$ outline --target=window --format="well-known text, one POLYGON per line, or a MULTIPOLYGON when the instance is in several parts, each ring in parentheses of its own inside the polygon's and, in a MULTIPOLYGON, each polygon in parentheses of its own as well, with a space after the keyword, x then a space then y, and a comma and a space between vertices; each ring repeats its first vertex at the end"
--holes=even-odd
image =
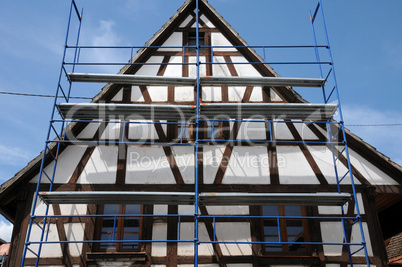
MULTIPOLYGON (((196 32, 190 32, 188 36, 188 46, 193 46, 187 50, 191 51, 196 51, 195 45, 196 47, 197 43, 197 39, 196 32)), ((199 44, 200 46, 204 46, 205 44, 205 33, 203 32, 199 32, 199 44)), ((201 48, 200 51, 204 50, 206 48, 201 48)))
MULTIPOLYGON (((105 217, 100 217, 98 221, 98 238, 103 241, 112 240, 139 240, 141 235, 141 224, 142 222, 141 217, 135 216, 121 217, 117 216, 105 217)), ((99 213, 107 215, 137 215, 141 214, 141 205, 123 204, 106 204, 99 207, 99 213)), ((134 242, 105 242, 97 243, 98 249, 100 251, 139 251, 140 247, 138 242, 134 242)))
POLYGON ((224 124, 220 121, 213 120, 211 121, 207 121, 207 139, 220 139, 223 137, 222 124, 224 124))
POLYGON ((177 125, 177 130, 175 136, 176 139, 181 139, 179 140, 186 139, 184 140, 192 138, 192 125, 191 125, 187 122, 179 122, 177 125))
MULTIPOLYGON (((298 206, 262 206, 262 212, 263 216, 288 216, 289 218, 267 218, 262 219, 264 242, 279 242, 279 236, 282 242, 305 242, 307 238, 307 219, 291 218, 297 216, 305 216, 305 208, 298 206)), ((275 244, 265 244, 265 253, 292 253, 299 254, 308 252, 309 247, 304 244, 291 244, 287 245, 275 244)))

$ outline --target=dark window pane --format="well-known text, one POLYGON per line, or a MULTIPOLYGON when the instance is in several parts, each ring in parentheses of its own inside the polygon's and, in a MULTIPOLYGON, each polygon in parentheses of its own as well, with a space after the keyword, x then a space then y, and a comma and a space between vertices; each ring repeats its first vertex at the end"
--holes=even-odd
MULTIPOLYGON (((123 248, 126 249, 138 249, 138 242, 124 242, 122 245, 123 248)), ((124 234, 123 239, 124 240, 139 240, 139 235, 137 234, 124 234)))
MULTIPOLYGON (((304 251, 306 250, 306 246, 303 244, 293 244, 288 246, 289 247, 289 251, 304 251)), ((304 238, 303 237, 300 237, 296 238, 292 238, 292 239, 288 241, 290 242, 304 242, 304 238)))
POLYGON ((278 228, 276 227, 269 227, 265 226, 264 229, 264 234, 267 235, 278 235, 278 228))
POLYGON ((124 232, 139 232, 139 219, 132 219, 126 218, 124 222, 124 232))
POLYGON ((302 236, 288 236, 288 242, 302 242, 304 241, 304 237, 302 236))
MULTIPOLYGON (((115 248, 115 243, 100 243, 100 248, 102 249, 115 248)), ((101 236, 101 240, 112 240, 112 234, 102 234, 101 236)))
POLYGON ((113 233, 113 227, 103 227, 102 229, 102 233, 113 233))
POLYGON ((267 235, 278 235, 278 230, 277 221, 275 220, 264 220, 264 234, 267 235))
POLYGON ((300 216, 302 215, 300 206, 285 206, 285 215, 288 216, 300 216))
POLYGON ((218 121, 208 121, 207 124, 208 125, 207 132, 207 138, 219 138, 220 136, 219 137, 220 130, 219 125, 220 127, 220 122, 218 121))
POLYGON ((304 235, 303 226, 302 221, 288 220, 287 222, 286 220, 286 224, 287 234, 290 235, 304 235))
POLYGON ((139 219, 137 218, 125 218, 124 225, 124 227, 139 227, 139 219))
POLYGON ((182 138, 190 138, 190 136, 189 125, 182 125, 180 124, 178 125, 177 138, 181 139, 182 138))
MULTIPOLYGON (((114 223, 114 218, 110 219, 109 218, 105 218, 104 220, 103 218, 102 227, 102 228, 107 227, 112 227, 113 229, 114 223)), ((117 224, 117 219, 116 221, 116 226, 117 224)))
MULTIPOLYGON (((265 244, 265 248, 267 252, 281 252, 282 250, 282 245, 276 244, 265 244)), ((265 237, 265 242, 279 242, 279 237, 265 237)))
MULTIPOLYGON (((190 32, 189 35, 189 46, 196 46, 196 37, 197 37, 195 32, 190 32)), ((199 44, 200 46, 204 46, 205 44, 205 37, 204 39, 205 34, 202 32, 200 32, 199 35, 199 44)), ((189 48, 189 51, 195 51, 195 48, 189 48)), ((201 51, 205 49, 206 48, 200 48, 201 51)))
POLYGON ((117 204, 105 204, 104 207, 104 214, 119 214, 119 206, 121 205, 117 204))
POLYGON ((279 216, 279 210, 278 206, 263 206, 263 216, 279 216))
POLYGON ((134 214, 138 215, 141 214, 141 205, 127 204, 125 210, 125 214, 134 214))

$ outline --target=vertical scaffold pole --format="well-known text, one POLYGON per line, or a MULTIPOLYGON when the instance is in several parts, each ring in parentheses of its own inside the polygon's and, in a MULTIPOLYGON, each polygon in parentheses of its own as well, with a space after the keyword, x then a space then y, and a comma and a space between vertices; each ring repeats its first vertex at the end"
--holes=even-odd
POLYGON ((199 219, 199 207, 198 209, 199 204, 198 200, 199 192, 199 180, 198 159, 199 145, 198 140, 199 142, 199 114, 200 104, 199 100, 200 92, 200 54, 199 31, 199 0, 196 0, 196 74, 197 78, 196 87, 196 127, 195 154, 195 191, 194 222, 194 266, 197 267, 198 265, 198 257, 199 235, 198 229, 199 219))
MULTIPOLYGON (((344 124, 343 116, 342 112, 341 103, 336 77, 335 70, 329 39, 322 2, 322 0, 318 0, 321 12, 322 20, 326 41, 328 47, 328 51, 329 59, 332 65, 332 76, 334 80, 334 85, 336 97, 338 104, 338 109, 343 140, 345 148, 345 155, 347 162, 350 179, 355 205, 357 220, 359 224, 360 232, 362 241, 361 242, 365 256, 366 264, 369 267, 370 267, 370 262, 367 249, 367 244, 365 240, 364 232, 361 217, 354 180, 352 172, 352 166, 351 166, 349 153, 344 124)), ((353 266, 352 255, 357 252, 351 252, 350 247, 348 245, 350 261, 350 265, 353 266)), ((334 159, 334 167, 336 171, 336 163, 334 159)), ((332 148, 333 156, 334 158, 334 148, 332 148)), ((337 180, 339 181, 338 175, 337 180)), ((331 134, 331 132, 328 133, 331 134)))
MULTIPOLYGON (((21 267, 25 266, 25 261, 28 250, 35 254, 36 258, 35 266, 39 266, 40 255, 43 245, 44 239, 47 240, 47 233, 45 238, 46 226, 49 223, 48 232, 50 228, 50 220, 47 216, 49 212, 49 205, 46 205, 45 214, 41 231, 40 240, 38 244, 37 254, 31 249, 29 247, 31 243, 30 239, 36 212, 36 208, 38 201, 38 195, 42 178, 44 173, 46 155, 52 151, 49 145, 51 144, 50 139, 54 128, 53 127, 54 117, 56 110, 57 101, 61 90, 61 81, 64 71, 64 64, 66 56, 69 36, 73 10, 75 10, 79 21, 79 27, 77 39, 77 45, 78 43, 81 26, 81 15, 80 15, 74 0, 72 0, 70 7, 67 25, 67 30, 65 39, 65 43, 61 66, 59 75, 58 82, 52 110, 49 125, 42 157, 38 180, 33 201, 32 209, 30 218, 30 222, 27 231, 27 235, 21 262, 21 267)), ((54 164, 50 181, 50 186, 49 191, 52 190, 57 164, 59 151, 61 144, 59 141, 56 145, 56 151, 54 154, 54 164)), ((62 92, 67 102, 69 98, 71 89, 71 83, 68 89, 67 98, 64 92, 62 92)), ((60 128, 60 133, 63 133, 64 125, 64 121, 60 128)), ((49 179, 48 173, 44 175, 49 179)), ((63 135, 59 134, 60 138, 63 135)))

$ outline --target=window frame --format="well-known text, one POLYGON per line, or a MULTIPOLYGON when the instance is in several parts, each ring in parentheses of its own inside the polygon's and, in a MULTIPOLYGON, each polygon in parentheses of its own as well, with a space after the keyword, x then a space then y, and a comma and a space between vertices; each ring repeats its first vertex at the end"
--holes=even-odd
MULTIPOLYGON (((196 52, 197 36, 195 29, 194 31, 189 31, 187 35, 187 45, 186 50, 189 52, 196 52)), ((200 51, 201 52, 207 50, 204 48, 201 47, 206 45, 206 33, 201 31, 199 31, 199 46, 201 46, 200 51)))
MULTIPOLYGON (((108 242, 105 239, 105 242, 98 242, 94 243, 94 251, 101 252, 109 253, 120 252, 141 252, 143 249, 140 241, 137 243, 137 248, 124 248, 124 242, 108 242), (102 243, 110 243, 113 244, 113 247, 101 248, 102 243)), ((143 232, 143 216, 128 216, 130 217, 120 216, 122 217, 117 217, 115 234, 116 240, 123 240, 124 234, 129 233, 125 231, 124 222, 126 218, 138 218, 139 222, 138 239, 141 240, 143 232)), ((126 207, 128 205, 135 205, 139 206, 140 210, 140 214, 144 214, 144 209, 143 205, 131 204, 102 204, 98 206, 98 215, 104 215, 105 205, 119 205, 119 215, 125 215, 126 207)), ((103 222, 104 218, 109 217, 107 213, 105 217, 99 216, 96 220, 96 225, 95 240, 102 240, 101 237, 103 233, 103 222)))
POLYGON ((182 141, 193 140, 194 138, 194 129, 193 124, 192 124, 188 122, 176 122, 178 123, 174 125, 173 137, 174 135, 173 140, 184 140, 182 141), (183 132, 185 133, 188 132, 188 136, 185 135, 181 136, 181 129, 186 129, 188 130, 183 132))
MULTIPOLYGON (((279 251, 269 251, 269 244, 262 244, 261 252, 265 255, 310 255, 311 251, 311 246, 307 244, 302 243, 305 242, 310 242, 308 219, 304 219, 286 218, 287 216, 292 217, 295 215, 287 215, 285 209, 286 205, 272 206, 278 208, 279 215, 265 214, 264 215, 263 206, 260 207, 260 212, 261 216, 279 216, 279 223, 280 235, 283 242, 291 242, 287 240, 291 237, 300 237, 304 238, 304 241, 300 243, 305 247, 300 250, 291 250, 292 245, 288 244, 277 245, 277 247, 281 247, 279 251), (301 221, 303 230, 303 235, 296 235, 287 233, 287 222, 291 221, 301 221)), ((265 243, 266 237, 273 237, 276 235, 269 235, 265 233, 264 228, 264 221, 275 221, 276 227, 278 227, 277 222, 278 218, 269 219, 267 218, 261 218, 261 241, 265 243)), ((296 207, 300 207, 301 217, 307 217, 307 211, 306 207, 302 206, 294 206, 296 207)), ((271 245, 271 248, 276 246, 275 245, 271 245)), ((279 238, 279 233, 277 234, 278 238, 279 238)))
POLYGON ((215 120, 207 120, 209 121, 205 121, 205 139, 212 140, 221 140, 225 139, 224 134, 224 126, 223 121, 215 120), (217 133, 217 136, 214 136, 214 133, 217 133))

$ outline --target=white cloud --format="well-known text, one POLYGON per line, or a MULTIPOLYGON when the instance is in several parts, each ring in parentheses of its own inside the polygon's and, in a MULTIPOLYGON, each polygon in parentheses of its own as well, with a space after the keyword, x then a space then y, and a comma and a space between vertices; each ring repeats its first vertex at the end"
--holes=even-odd
POLYGON ((0 160, 3 164, 7 164, 15 166, 15 165, 19 165, 21 160, 26 161, 30 159, 30 155, 25 151, 17 147, 12 147, 12 148, 4 146, 5 145, 0 145, 0 160))
POLYGON ((10 223, 2 221, 0 221, 0 238, 1 238, 6 241, 9 242, 11 241, 11 237, 13 228, 13 225, 10 223))
MULTIPOLYGON (((116 22, 113 20, 100 20, 96 26, 89 26, 86 33, 81 40, 81 43, 85 45, 96 46, 106 46, 111 47, 122 46, 123 41, 121 37, 117 34, 116 27, 116 22)), ((90 49, 82 49, 80 52, 80 62, 88 62, 111 63, 126 63, 130 58, 130 49, 112 48, 92 48, 90 49)), ((99 66, 94 66, 100 68, 100 72, 113 73, 117 72, 123 65, 119 66, 114 66, 103 65, 99 66)), ((93 66, 91 66, 93 73, 93 66)))

